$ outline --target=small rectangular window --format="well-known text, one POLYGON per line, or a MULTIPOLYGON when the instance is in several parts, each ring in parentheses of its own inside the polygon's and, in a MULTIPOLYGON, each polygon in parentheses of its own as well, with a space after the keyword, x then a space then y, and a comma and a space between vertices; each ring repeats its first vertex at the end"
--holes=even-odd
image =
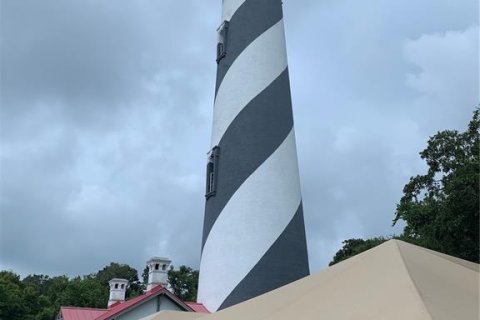
POLYGON ((224 21, 221 26, 217 29, 218 34, 217 51, 217 58, 216 60, 218 64, 224 57, 225 57, 227 52, 228 28, 229 23, 228 21, 224 21))
POLYGON ((218 158, 219 160, 220 148, 216 145, 209 153, 208 161, 207 165, 206 186, 206 193, 205 195, 207 199, 215 195, 217 186, 218 158))

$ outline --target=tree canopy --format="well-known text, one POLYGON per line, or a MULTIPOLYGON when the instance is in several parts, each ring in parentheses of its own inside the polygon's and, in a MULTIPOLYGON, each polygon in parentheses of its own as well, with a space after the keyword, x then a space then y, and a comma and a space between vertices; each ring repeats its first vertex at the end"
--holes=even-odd
POLYGON ((65 277, 55 277, 51 278, 44 275, 31 275, 21 280, 19 276, 10 271, 0 271, 0 319, 5 320, 49 320, 53 319, 58 311, 60 305, 66 302, 72 305, 75 303, 68 299, 67 291, 69 286, 69 280, 65 277))
POLYGON ((1 271, 0 274, 0 319, 21 319, 27 312, 25 303, 25 299, 23 297, 24 286, 21 282, 19 276, 11 272, 1 271))
POLYGON ((112 262, 107 266, 105 267, 97 273, 96 273, 95 277, 103 286, 108 287, 108 283, 111 279, 115 278, 119 278, 128 280, 129 284, 126 293, 126 298, 130 298, 135 297, 142 294, 145 287, 139 279, 137 270, 125 264, 120 264, 112 262))
MULTIPOLYGON (((402 219, 405 223, 403 233, 395 238, 467 260, 479 263, 480 252, 479 247, 479 223, 480 195, 479 191, 480 167, 480 109, 476 108, 465 132, 450 130, 440 131, 429 139, 425 150, 420 152, 420 156, 426 162, 428 169, 426 173, 412 177, 403 190, 403 195, 397 205, 393 225, 402 219)), ((370 239, 348 239, 343 242, 343 246, 336 254, 330 264, 332 265, 378 245, 391 238, 378 237, 370 239)))
POLYGON ((329 267, 333 265, 349 258, 374 247, 381 244, 390 239, 391 238, 379 237, 369 239, 349 239, 342 242, 343 246, 335 255, 333 259, 329 264, 329 267))
POLYGON ((397 206, 394 225, 400 220, 404 220, 406 224, 403 235, 416 244, 470 261, 479 262, 479 177, 480 163, 479 134, 480 120, 478 107, 474 113, 466 131, 448 130, 439 132, 429 139, 427 148, 420 153, 421 158, 425 160, 428 166, 428 170, 425 174, 412 177, 403 190, 404 194, 397 206))
POLYGON ((138 279, 138 271, 125 264, 112 263, 96 273, 70 279, 66 276, 52 277, 45 275, 29 275, 23 279, 12 271, 0 271, 0 319, 5 320, 53 320, 58 313, 61 306, 87 307, 98 308, 106 308, 109 296, 108 281, 114 278, 122 278, 130 281, 130 287, 127 291, 127 298, 136 296, 143 293, 143 286, 138 279))
POLYGON ((183 265, 177 270, 172 266, 168 272, 168 279, 170 287, 174 294, 184 301, 196 301, 197 295, 198 285, 199 271, 183 265))
MULTIPOLYGON (((148 279, 148 267, 142 273, 142 283, 139 279, 137 270, 127 265, 113 262, 97 272, 80 277, 69 278, 65 276, 53 277, 46 275, 29 275, 22 279, 12 271, 0 271, 0 320, 53 320, 58 313, 61 306, 66 306, 100 308, 106 308, 109 296, 109 289, 108 282, 114 278, 121 278, 129 281, 129 286, 126 292, 126 299, 132 298, 143 293, 148 279)), ((177 270, 172 266, 168 273, 169 289, 184 301, 196 301, 198 282, 198 271, 186 266, 182 266, 177 270)))

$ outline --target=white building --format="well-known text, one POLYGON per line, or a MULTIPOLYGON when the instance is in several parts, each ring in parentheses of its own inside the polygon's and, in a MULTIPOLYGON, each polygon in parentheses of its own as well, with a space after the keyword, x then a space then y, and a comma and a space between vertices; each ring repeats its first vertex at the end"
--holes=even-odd
POLYGON ((147 291, 142 295, 125 301, 125 294, 128 287, 128 281, 124 279, 120 279, 116 278, 109 281, 110 291, 108 305, 108 309, 81 308, 75 307, 61 307, 61 308, 56 320, 136 320, 163 311, 174 311, 193 312, 208 313, 208 310, 201 304, 183 301, 167 289, 168 270, 171 262, 169 259, 165 258, 154 257, 147 262, 149 273, 147 291))

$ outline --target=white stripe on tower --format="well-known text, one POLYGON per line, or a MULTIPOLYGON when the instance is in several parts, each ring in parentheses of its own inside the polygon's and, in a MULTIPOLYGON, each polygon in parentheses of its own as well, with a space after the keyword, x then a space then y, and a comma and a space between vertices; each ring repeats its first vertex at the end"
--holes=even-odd
POLYGON ((292 219, 300 204, 301 200, 294 132, 293 129, 282 144, 245 182, 237 191, 228 203, 215 223, 205 244, 202 255, 202 270, 199 281, 203 284, 210 284, 202 288, 199 300, 204 301, 208 310, 217 310, 237 285, 253 268, 281 234, 292 219), (284 183, 289 180, 289 184, 284 183))
POLYGON ((216 146, 229 126, 241 110, 254 98, 272 83, 287 67, 287 62, 285 50, 285 35, 283 21, 282 19, 259 37, 245 49, 232 65, 225 76, 220 86, 215 100, 213 121, 212 140, 212 147, 216 146))
POLYGON ((251 298, 308 275, 308 261, 292 111, 281 0, 223 0, 223 17, 225 22, 220 29, 217 82, 212 135, 212 150, 207 171, 207 193, 198 294, 198 301, 202 303, 212 312, 251 298))

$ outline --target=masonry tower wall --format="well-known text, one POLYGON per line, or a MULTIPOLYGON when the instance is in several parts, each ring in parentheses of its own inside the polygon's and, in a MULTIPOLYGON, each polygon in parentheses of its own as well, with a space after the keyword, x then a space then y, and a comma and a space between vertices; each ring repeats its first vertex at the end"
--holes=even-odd
POLYGON ((303 277, 309 274, 308 261, 294 130, 281 0, 223 0, 223 21, 218 31, 217 61, 218 65, 212 136, 207 168, 206 200, 198 299, 212 312, 257 296, 303 277))

